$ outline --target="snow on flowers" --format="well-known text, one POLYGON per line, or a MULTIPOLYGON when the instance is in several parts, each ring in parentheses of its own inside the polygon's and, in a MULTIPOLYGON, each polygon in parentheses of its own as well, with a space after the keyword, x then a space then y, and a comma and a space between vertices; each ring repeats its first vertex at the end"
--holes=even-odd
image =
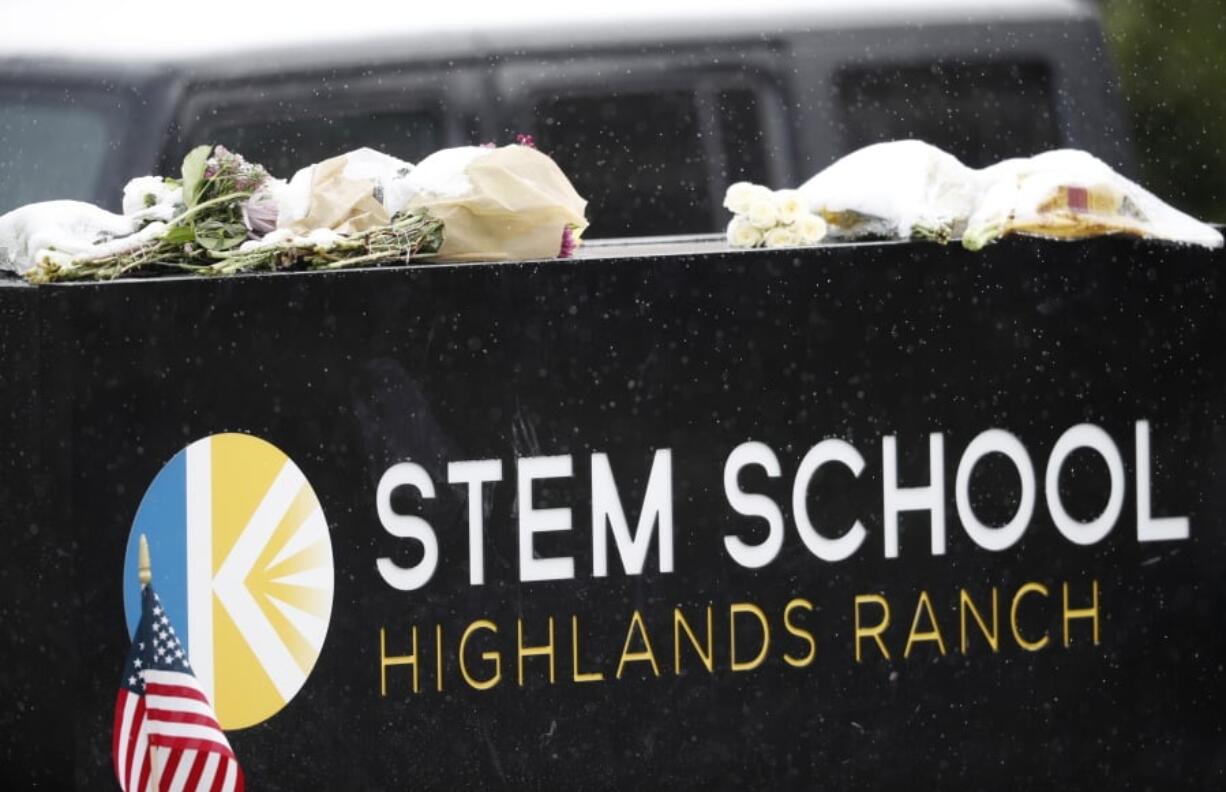
POLYGON ((982 169, 972 169, 939 148, 913 139, 870 145, 844 156, 814 176, 797 190, 773 191, 744 181, 729 187, 724 205, 735 214, 726 234, 732 247, 780 247, 811 243, 816 231, 803 232, 809 217, 823 224, 820 236, 836 240, 871 238, 932 240, 942 243, 958 237, 964 247, 975 251, 1011 233, 1069 240, 1116 233, 1213 247, 1223 246, 1222 233, 1173 208, 1088 153, 1075 150, 1048 151, 1029 158, 1007 160, 982 169))
POLYGON ((497 148, 467 147, 440 151, 417 166, 371 149, 360 149, 302 169, 286 182, 222 146, 200 146, 188 153, 177 178, 146 176, 131 180, 124 189, 122 215, 77 201, 56 201, 27 205, 0 217, 0 269, 12 269, 33 282, 119 278, 130 274, 188 273, 213 275, 293 269, 333 269, 363 265, 389 265, 429 258, 452 260, 568 257, 587 226, 585 203, 553 160, 528 145, 497 148))

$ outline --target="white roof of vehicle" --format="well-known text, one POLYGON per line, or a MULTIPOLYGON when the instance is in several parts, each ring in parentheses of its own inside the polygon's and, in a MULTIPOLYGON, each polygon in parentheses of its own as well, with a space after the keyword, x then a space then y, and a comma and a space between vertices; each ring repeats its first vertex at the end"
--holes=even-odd
POLYGON ((405 55, 445 52, 476 54, 518 47, 575 46, 605 42, 636 42, 786 33, 807 28, 820 29, 1085 17, 1094 14, 1093 4, 1085 0, 616 0, 605 2, 530 0, 415 2, 411 0, 362 0, 352 3, 278 2, 267 0, 208 0, 196 4, 162 0, 0 0, 0 57, 15 57, 148 62, 180 62, 242 53, 255 55, 305 47, 398 42, 405 55))

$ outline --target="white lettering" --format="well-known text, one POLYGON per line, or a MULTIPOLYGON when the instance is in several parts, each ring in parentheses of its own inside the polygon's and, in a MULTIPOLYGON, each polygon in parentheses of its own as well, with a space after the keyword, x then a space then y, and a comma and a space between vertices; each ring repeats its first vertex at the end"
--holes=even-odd
POLYGON ((413 567, 402 567, 386 556, 378 558, 376 563, 379 573, 391 587, 404 591, 416 590, 428 582, 436 569, 438 561, 438 548, 436 535, 428 522, 420 517, 398 514, 391 509, 391 494, 399 486, 410 486, 416 488, 423 498, 433 499, 435 495, 433 483, 424 468, 412 462, 401 462, 387 469, 378 483, 376 498, 377 512, 381 524, 387 532, 399 538, 414 539, 423 545, 423 558, 413 567))
POLYGON ((660 573, 673 571, 673 521, 671 451, 665 448, 655 452, 635 533, 631 535, 607 455, 602 453, 593 453, 591 461, 593 577, 605 577, 608 573, 608 555, 606 526, 611 529, 623 568, 630 575, 642 574, 654 526, 659 525, 658 553, 660 573))
POLYGON ((448 467, 448 480, 450 484, 466 484, 468 506, 469 558, 470 585, 482 585, 484 581, 483 524, 484 511, 483 484, 502 481, 502 462, 496 459, 451 462, 448 467))
POLYGON ((1032 518, 1035 504, 1036 479, 1031 458, 1018 438, 1005 430, 989 429, 976 436, 964 451, 956 473, 955 494, 958 514, 965 531, 978 546, 991 551, 1001 551, 1014 545, 1024 534, 1032 518), (1002 454, 1012 462, 1020 478, 1020 501, 1012 520, 997 528, 990 527, 979 521, 972 508, 969 492, 970 477, 976 464, 984 457, 992 453, 1002 454))
POLYGON ((565 507, 559 508, 537 509, 533 507, 533 481, 542 479, 571 477, 573 469, 572 459, 570 455, 522 458, 518 460, 517 488, 519 520, 518 524, 520 575, 520 581, 534 581, 574 579, 574 558, 569 556, 546 558, 537 558, 534 546, 534 535, 538 533, 572 530, 571 510, 565 507))
POLYGON ((807 507, 808 488, 813 476, 822 465, 829 463, 841 463, 858 477, 866 464, 863 457, 852 445, 840 439, 831 438, 821 441, 810 450, 802 460, 793 483, 793 511, 799 535, 806 547, 817 557, 826 561, 838 561, 848 558, 858 550, 867 536, 867 531, 858 519, 844 535, 836 539, 830 539, 820 534, 813 525, 807 507))
POLYGON ((898 514, 904 511, 929 511, 931 515, 931 555, 943 555, 946 547, 946 535, 944 489, 943 439, 942 433, 931 433, 929 440, 929 471, 930 482, 928 486, 904 488, 898 487, 896 437, 885 435, 882 439, 884 535, 885 558, 894 558, 898 556, 898 514))
POLYGON ((784 523, 780 507, 767 495, 743 492, 738 485, 738 474, 745 466, 756 465, 764 469, 768 477, 777 478, 781 475, 780 464, 772 449, 763 442, 749 441, 737 446, 729 455, 725 463, 723 479, 725 495, 730 505, 737 513, 747 516, 764 518, 768 525, 768 534, 759 544, 753 545, 736 536, 724 536, 724 547, 735 562, 744 568, 759 568, 768 564, 776 558, 782 547, 784 536, 784 523))
POLYGON ((1187 516, 1155 518, 1152 514, 1152 473, 1150 435, 1150 428, 1147 420, 1136 421, 1135 432, 1136 451, 1137 517, 1137 540, 1142 542, 1159 541, 1182 540, 1189 538, 1189 521, 1187 516))
POLYGON ((1114 528, 1122 509, 1124 494, 1124 475, 1122 458, 1116 444, 1104 430, 1094 424, 1084 423, 1070 428, 1058 439, 1048 459, 1045 481, 1045 494, 1049 512, 1058 530, 1073 543, 1080 545, 1091 545, 1101 540, 1114 528), (1059 493, 1059 475, 1069 455, 1080 448, 1087 448, 1098 453, 1107 464, 1110 480, 1110 492, 1107 505, 1101 514, 1093 520, 1083 523, 1070 516, 1064 507, 1059 493))

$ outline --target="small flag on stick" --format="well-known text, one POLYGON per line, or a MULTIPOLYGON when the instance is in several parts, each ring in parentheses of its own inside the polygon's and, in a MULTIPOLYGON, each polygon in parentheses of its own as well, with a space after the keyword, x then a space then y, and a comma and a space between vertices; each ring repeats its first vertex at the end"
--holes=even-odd
POLYGON ((142 610, 134 641, 129 651, 116 702, 112 748, 113 764, 123 792, 166 792, 173 789, 188 792, 243 792, 244 775, 208 700, 192 672, 188 658, 152 586, 148 546, 143 534, 140 539, 139 558, 142 610))

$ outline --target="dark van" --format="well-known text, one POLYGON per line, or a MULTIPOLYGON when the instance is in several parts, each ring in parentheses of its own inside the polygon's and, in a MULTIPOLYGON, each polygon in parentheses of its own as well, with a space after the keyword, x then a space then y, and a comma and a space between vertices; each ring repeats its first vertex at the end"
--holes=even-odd
POLYGON ((843 0, 823 3, 764 2, 731 14, 727 4, 669 3, 664 11, 639 2, 561 13, 518 5, 504 17, 410 10, 372 21, 368 32, 277 29, 276 36, 237 28, 207 35, 131 41, 94 35, 87 47, 25 38, 20 25, 0 34, 0 213, 32 201, 74 197, 117 209, 125 180, 151 172, 174 174, 185 151, 203 142, 223 143, 285 178, 306 164, 366 145, 415 162, 437 148, 533 135, 538 146, 556 159, 590 201, 591 238, 714 231, 727 221, 719 202, 727 185, 742 178, 777 186, 798 184, 837 157, 868 143, 903 137, 920 137, 975 165, 1056 147, 1083 147, 1128 174, 1132 162, 1095 6, 1073 0, 1006 2, 843 0))

